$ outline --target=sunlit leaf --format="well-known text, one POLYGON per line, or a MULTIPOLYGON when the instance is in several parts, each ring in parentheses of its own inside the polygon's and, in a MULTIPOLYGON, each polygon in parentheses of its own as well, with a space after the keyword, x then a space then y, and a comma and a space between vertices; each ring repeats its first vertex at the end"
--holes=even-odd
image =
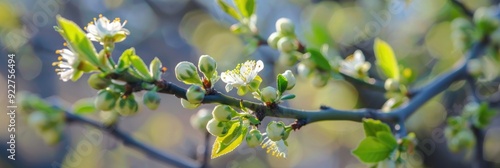
POLYGON ((118 63, 118 69, 121 70, 128 68, 132 63, 130 59, 131 56, 135 55, 135 49, 133 47, 124 51, 120 57, 118 63))
POLYGON ((222 0, 217 0, 218 5, 220 6, 223 11, 231 16, 236 19, 239 20, 241 19, 241 17, 233 7, 232 7, 222 0))
POLYGON ((235 3, 240 12, 243 16, 248 18, 249 17, 254 13, 255 7, 255 0, 234 0, 235 3))
POLYGON ((133 66, 141 76, 142 76, 147 80, 151 80, 152 78, 152 77, 149 72, 148 68, 144 62, 139 56, 135 55, 131 56, 130 55, 130 60, 133 66))
POLYGON ((246 133, 248 132, 248 127, 244 127, 239 123, 234 123, 229 130, 228 134, 226 136, 222 137, 217 137, 214 143, 212 150, 211 158, 213 159, 226 154, 232 151, 238 147, 243 141, 244 137, 246 137, 246 133))
POLYGON ((389 44, 384 41, 377 38, 374 43, 374 50, 377 61, 377 65, 381 68, 384 73, 388 78, 392 78, 398 81, 399 81, 400 77, 400 73, 397 61, 392 48, 389 44))
POLYGON ((327 71, 329 71, 331 70, 331 66, 328 61, 319 50, 313 49, 309 48, 311 49, 307 49, 308 54, 310 55, 309 59, 315 63, 319 69, 327 71))
POLYGON ((364 119, 363 121, 363 125, 366 137, 376 137, 378 132, 386 132, 391 133, 391 131, 388 125, 378 120, 368 119, 364 119))
POLYGON ((396 149, 397 145, 393 146, 388 146, 389 142, 385 142, 385 140, 382 140, 376 137, 367 137, 361 141, 358 147, 354 150, 352 152, 355 156, 359 158, 362 162, 367 163, 375 163, 384 160, 390 156, 392 152, 396 149))

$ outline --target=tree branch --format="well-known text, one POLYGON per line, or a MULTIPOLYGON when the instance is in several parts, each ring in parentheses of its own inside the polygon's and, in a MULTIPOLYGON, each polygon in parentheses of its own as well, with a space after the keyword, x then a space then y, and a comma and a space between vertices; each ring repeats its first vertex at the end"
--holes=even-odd
POLYGON ((69 123, 77 123, 86 124, 107 132, 111 135, 117 139, 122 141, 124 145, 128 146, 137 150, 147 155, 156 160, 178 167, 197 168, 201 165, 194 161, 184 158, 177 156, 173 154, 160 151, 137 140, 132 137, 126 133, 116 128, 105 126, 98 122, 79 116, 69 112, 65 112, 66 121, 69 123))
POLYGON ((473 12, 470 11, 463 3, 458 1, 459 0, 450 0, 452 4, 459 8, 459 11, 460 9, 462 13, 463 12, 467 17, 472 18, 473 16, 473 12))

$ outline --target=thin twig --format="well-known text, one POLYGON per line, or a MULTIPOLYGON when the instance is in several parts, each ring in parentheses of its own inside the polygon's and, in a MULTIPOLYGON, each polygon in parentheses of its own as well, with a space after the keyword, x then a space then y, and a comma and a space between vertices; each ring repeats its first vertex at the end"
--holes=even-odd
POLYGON ((461 2, 460 2, 457 0, 450 0, 452 4, 453 4, 459 8, 464 14, 470 18, 474 17, 473 16, 473 13, 461 2))
POLYGON ((86 124, 107 132, 118 140, 122 141, 124 145, 128 146, 137 150, 149 156, 154 159, 177 167, 196 168, 200 167, 200 164, 192 160, 180 157, 170 153, 160 151, 137 140, 130 136, 129 134, 122 131, 117 128, 109 127, 105 126, 98 122, 79 116, 69 112, 65 112, 65 116, 68 123, 77 123, 86 124))

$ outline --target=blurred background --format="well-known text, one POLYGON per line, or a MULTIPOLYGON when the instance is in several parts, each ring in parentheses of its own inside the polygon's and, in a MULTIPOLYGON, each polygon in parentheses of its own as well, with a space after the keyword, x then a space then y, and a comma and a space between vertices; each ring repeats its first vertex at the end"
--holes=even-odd
MULTIPOLYGON (((159 57, 168 70, 162 77, 181 86, 187 86, 175 80, 173 68, 180 61, 196 62, 201 54, 212 55, 219 63, 219 72, 234 68, 236 64, 249 59, 262 59, 266 67, 261 74, 264 80, 263 85, 274 85, 275 74, 294 67, 286 67, 276 63, 280 53, 266 46, 260 47, 251 54, 246 54, 247 45, 240 37, 230 32, 229 26, 237 22, 221 11, 214 0, 49 0, 45 1, 25 0, 0 0, 0 37, 1 50, 0 63, 7 65, 7 54, 16 54, 16 92, 25 91, 32 92, 44 98, 59 97, 68 108, 79 99, 93 97, 97 92, 87 85, 88 74, 76 82, 62 82, 56 74, 51 63, 57 61, 55 50, 63 48, 63 39, 53 29, 58 14, 75 22, 82 27, 100 14, 112 19, 118 17, 129 22, 124 26, 132 32, 125 41, 117 44, 114 54, 115 59, 127 48, 135 47, 137 52, 147 63, 155 57, 159 57)), ((378 37, 391 44, 402 66, 411 68, 417 80, 411 87, 418 87, 450 69, 461 60, 463 53, 454 47, 450 22, 462 14, 448 0, 334 0, 330 1, 312 0, 275 0, 271 1, 257 0, 257 25, 260 36, 267 38, 275 30, 274 23, 278 18, 287 17, 294 21, 299 39, 309 47, 318 48, 325 43, 336 49, 335 53, 344 57, 351 54, 357 49, 361 49, 373 66, 373 38, 378 37)), ((16 161, 7 160, 6 143, 9 135, 6 128, 7 116, 0 117, 1 126, 0 133, 0 167, 169 167, 125 146, 105 133, 83 125, 67 125, 62 142, 54 146, 47 146, 25 122, 18 112, 16 126, 16 161), (79 146, 92 140, 92 135, 103 136, 103 140, 82 152, 79 146)), ((364 136, 361 123, 343 121, 326 121, 308 125, 290 135, 288 159, 281 159, 268 155, 262 148, 247 148, 245 142, 232 153, 210 161, 210 167, 367 167, 350 154, 364 136)), ((443 127, 446 117, 459 114, 466 101, 463 82, 459 82, 444 93, 431 100, 407 121, 408 130, 416 133, 420 143, 415 154, 408 159, 411 167, 470 167, 472 152, 451 153, 447 150, 443 127)), ((159 110, 151 111, 140 105, 140 112, 136 116, 122 118, 119 127, 138 139, 163 151, 167 151, 186 158, 196 158, 197 146, 203 143, 203 134, 190 126, 189 119, 197 110, 183 109, 178 98, 170 95, 161 95, 162 101, 159 110)), ((300 78, 292 92, 298 97, 284 105, 302 109, 318 109, 321 104, 340 109, 353 109, 363 107, 380 108, 385 101, 382 93, 363 89, 344 81, 331 80, 325 88, 315 88, 309 79, 300 78)), ((485 146, 485 158, 500 167, 500 121, 497 117, 487 131, 485 146)), ((467 7, 474 9, 496 3, 489 0, 463 0, 467 7)), ((480 85, 487 92, 495 92, 498 88, 498 82, 492 81, 480 85)), ((6 67, 0 70, 0 88, 6 88, 6 67)), ((8 105, 3 91, 0 100, 1 111, 8 105)), ((99 113, 85 116, 99 121, 99 113)), ((378 77, 379 72, 372 67, 371 76, 378 77)), ((219 81, 215 89, 223 90, 224 85, 219 81)), ((211 109, 214 105, 202 105, 201 108, 211 109)), ((266 117, 263 126, 271 119, 266 117)), ((230 95, 236 96, 236 92, 231 91, 230 95)), ((290 124, 294 120, 283 120, 290 124)))

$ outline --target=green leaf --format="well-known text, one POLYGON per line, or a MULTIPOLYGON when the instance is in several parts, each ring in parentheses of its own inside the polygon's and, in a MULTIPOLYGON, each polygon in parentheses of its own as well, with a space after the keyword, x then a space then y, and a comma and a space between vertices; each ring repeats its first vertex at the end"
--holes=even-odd
POLYGON ((119 59, 118 64, 118 70, 123 70, 129 67, 132 63, 130 59, 131 56, 135 55, 135 48, 131 47, 123 52, 119 59))
POLYGON ((392 133, 388 132, 377 132, 376 134, 378 139, 383 143, 389 147, 392 148, 394 148, 398 146, 396 138, 394 137, 392 133))
POLYGON ((151 77, 155 80, 160 80, 161 76, 161 72, 162 64, 158 57, 155 57, 151 62, 149 66, 149 72, 151 77))
POLYGON ((230 6, 225 2, 222 0, 217 0, 218 5, 220 6, 223 11, 231 16, 237 20, 240 20, 241 18, 241 17, 234 8, 230 6))
POLYGON ((93 113, 97 111, 98 111, 95 107, 94 103, 94 99, 92 98, 84 98, 86 99, 81 99, 74 103, 73 106, 73 112, 76 114, 80 114, 78 115, 84 114, 93 113))
POLYGON ((243 16, 248 18, 254 13, 255 7, 255 0, 234 0, 235 3, 240 12, 243 16))
MULTIPOLYGON (((388 142, 384 142, 387 140, 382 140, 378 138, 374 137, 366 137, 366 138, 362 140, 356 149, 351 152, 363 162, 366 163, 375 163, 384 160, 390 156, 392 152, 396 149, 397 145, 396 143, 396 146, 387 146, 388 142)), ((384 137, 385 135, 380 134, 384 137)))
POLYGON ((378 120, 368 119, 363 119, 363 125, 366 137, 376 137, 378 132, 386 132, 391 133, 391 131, 388 125, 378 120))
POLYGON ((280 93, 284 93, 286 90, 288 83, 287 79, 281 74, 280 73, 277 77, 277 84, 278 90, 280 93))
POLYGON ((326 71, 330 71, 331 70, 331 66, 328 61, 319 50, 309 48, 307 51, 308 52, 310 56, 309 59, 315 63, 319 69, 326 71))
POLYGON ((147 65, 144 62, 140 57, 136 55, 131 55, 130 58, 131 63, 140 75, 144 77, 147 80, 151 80, 152 78, 152 77, 149 72, 147 65))
POLYGON ((296 97, 296 95, 292 94, 289 94, 282 96, 281 100, 287 100, 292 99, 296 97))
POLYGON ((487 103, 483 102, 480 106, 479 111, 473 115, 473 123, 476 127, 481 128, 487 127, 490 123, 492 119, 496 114, 496 111, 494 110, 489 109, 489 107, 487 103))
POLYGON ((400 77, 400 73, 397 61, 395 56, 393 50, 389 44, 384 41, 377 38, 374 43, 374 50, 377 61, 377 65, 381 68, 384 73, 388 78, 392 78, 398 81, 399 81, 400 77))
POLYGON ((239 123, 234 123, 229 130, 228 134, 226 136, 222 137, 217 137, 215 141, 212 149, 211 158, 213 159, 226 154, 232 151, 238 147, 242 142, 248 131, 248 127, 244 127, 239 123))
POLYGON ((87 61, 96 67, 100 67, 95 48, 89 39, 87 38, 85 33, 77 24, 70 20, 64 18, 57 14, 57 19, 59 27, 55 29, 61 34, 61 35, 68 43, 71 47, 74 50, 78 53, 78 57, 83 60, 87 61))

